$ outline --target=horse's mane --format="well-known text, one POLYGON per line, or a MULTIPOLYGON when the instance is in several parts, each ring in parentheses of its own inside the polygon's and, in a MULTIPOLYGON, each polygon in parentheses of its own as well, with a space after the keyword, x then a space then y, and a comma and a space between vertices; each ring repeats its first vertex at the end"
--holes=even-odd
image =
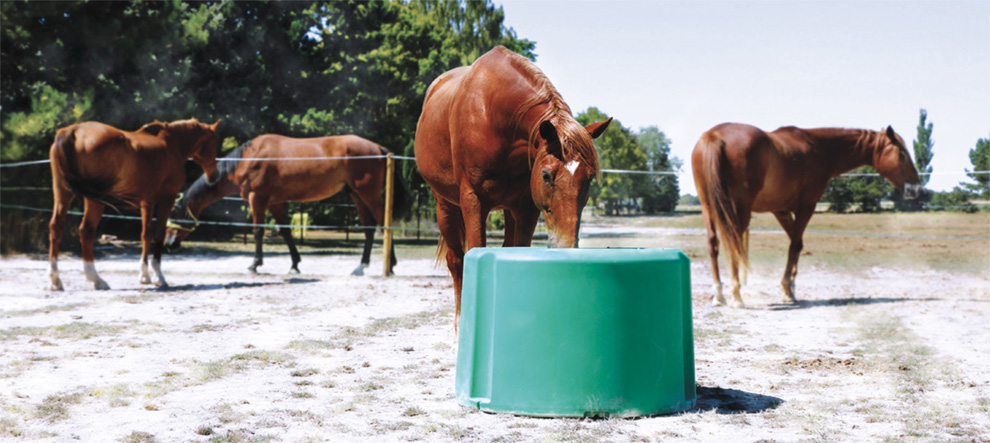
POLYGON ((592 138, 585 128, 573 118, 571 110, 545 74, 534 64, 527 59, 509 50, 505 50, 507 58, 511 65, 533 80, 537 88, 536 93, 518 106, 511 121, 516 125, 520 124, 526 113, 538 105, 547 104, 546 110, 541 114, 536 125, 530 128, 526 128, 530 144, 538 147, 540 138, 539 127, 541 122, 548 121, 556 127, 565 159, 574 155, 600 175, 599 159, 592 138))

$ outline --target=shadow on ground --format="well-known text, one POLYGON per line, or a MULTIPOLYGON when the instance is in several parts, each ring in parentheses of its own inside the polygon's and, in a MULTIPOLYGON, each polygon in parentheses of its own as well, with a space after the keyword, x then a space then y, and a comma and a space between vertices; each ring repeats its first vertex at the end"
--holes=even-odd
POLYGON ((776 408, 785 402, 781 399, 776 397, 742 391, 734 389, 725 389, 717 387, 706 387, 698 386, 696 390, 697 394, 697 401, 695 411, 701 412, 713 410, 720 414, 758 413, 776 408))
POLYGON ((819 307, 828 306, 867 305, 904 302, 919 301, 938 301, 942 299, 929 297, 925 298, 885 297, 849 297, 845 298, 837 298, 817 300, 800 300, 795 303, 776 303, 768 305, 768 310, 779 311, 786 311, 819 307))

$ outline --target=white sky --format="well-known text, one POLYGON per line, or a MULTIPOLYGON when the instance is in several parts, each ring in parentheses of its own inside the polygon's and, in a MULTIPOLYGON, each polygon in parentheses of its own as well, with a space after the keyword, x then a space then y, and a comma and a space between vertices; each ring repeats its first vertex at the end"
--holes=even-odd
POLYGON ((680 180, 681 193, 696 193, 690 173, 690 152, 702 132, 725 121, 748 123, 770 131, 780 126, 865 128, 879 130, 891 124, 910 147, 915 138, 920 108, 925 108, 934 127, 934 174, 927 187, 947 191, 967 177, 947 173, 973 169, 967 154, 979 138, 990 138, 990 1, 718 1, 627 1, 495 0, 504 7, 507 26, 536 43, 537 65, 546 73, 576 114, 594 105, 632 129, 657 124, 672 140, 672 154, 686 162, 680 180))

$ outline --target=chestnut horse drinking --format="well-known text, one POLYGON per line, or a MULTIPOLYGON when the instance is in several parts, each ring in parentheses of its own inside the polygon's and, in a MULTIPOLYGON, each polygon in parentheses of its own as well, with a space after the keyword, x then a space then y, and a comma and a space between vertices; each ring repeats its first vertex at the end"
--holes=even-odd
MULTIPOLYGON (((286 206, 289 201, 302 202, 323 200, 345 189, 355 204, 361 224, 365 227, 365 241, 361 264, 354 270, 353 275, 361 275, 369 264, 376 226, 384 222, 384 206, 382 198, 386 169, 386 160, 389 150, 369 140, 353 135, 300 139, 270 134, 259 136, 245 143, 225 157, 220 166, 220 182, 210 186, 202 179, 195 181, 175 206, 172 213, 172 220, 195 220, 205 207, 229 195, 238 193, 250 206, 254 225, 264 224, 266 209, 280 226, 279 231, 289 247, 292 263, 289 273, 299 273, 298 264, 301 259, 292 238, 286 206)), ((409 208, 411 200, 397 168, 395 174, 395 217, 401 217, 409 208)), ((170 223, 166 241, 170 248, 177 248, 192 230, 170 223)), ((258 226, 254 228, 255 246, 255 258, 249 270, 254 273, 263 263, 262 248, 264 229, 258 226)), ((391 267, 397 264, 393 246, 391 267)))
POLYGON ((165 221, 185 178, 184 164, 190 156, 202 169, 211 182, 217 179, 216 155, 219 143, 214 135, 219 121, 209 126, 193 119, 168 123, 152 122, 133 132, 124 131, 98 122, 84 122, 59 129, 50 150, 54 200, 54 209, 50 224, 50 268, 51 290, 63 290, 57 266, 59 247, 67 212, 76 194, 84 198, 84 215, 79 229, 85 276, 98 289, 110 289, 94 268, 93 247, 97 227, 106 206, 140 208, 142 222, 141 284, 152 283, 148 271, 148 255, 150 243, 154 239, 155 250, 152 264, 160 287, 167 287, 160 265, 165 229, 165 221), (153 217, 158 222, 152 231, 153 217))
POLYGON ((599 172, 599 160, 592 141, 607 129, 610 120, 583 127, 575 121, 569 108, 546 76, 528 60, 499 45, 480 57, 470 66, 456 68, 438 77, 429 87, 418 124, 415 141, 417 166, 423 178, 431 187, 437 203, 437 217, 441 238, 438 255, 446 254, 446 262, 454 280, 456 313, 454 328, 458 325, 464 254, 468 249, 486 245, 485 221, 490 211, 504 209, 505 227, 504 246, 529 246, 542 210, 547 227, 550 247, 577 247, 581 212, 587 201, 590 182, 599 172))
POLYGON ((781 284, 787 301, 795 302, 795 282, 798 258, 803 247, 802 236, 830 179, 859 166, 868 165, 873 167, 908 198, 916 198, 921 188, 918 175, 901 137, 889 127, 884 131, 832 128, 803 129, 787 126, 768 133, 750 125, 726 123, 714 127, 702 135, 692 153, 692 166, 708 237, 708 246, 712 262, 715 294, 712 304, 725 304, 718 266, 719 234, 729 249, 731 263, 734 305, 741 307, 739 268, 748 271, 748 239, 746 235, 752 212, 772 212, 790 239, 788 259, 781 284))

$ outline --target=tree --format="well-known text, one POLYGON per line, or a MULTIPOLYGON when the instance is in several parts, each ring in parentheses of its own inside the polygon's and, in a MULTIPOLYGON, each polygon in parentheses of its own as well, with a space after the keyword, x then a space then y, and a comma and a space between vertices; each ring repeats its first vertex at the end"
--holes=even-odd
POLYGON ((963 183, 963 186, 971 192, 984 199, 990 199, 990 137, 978 139, 974 148, 969 151, 969 157, 973 166, 973 171, 966 171, 968 177, 977 183, 963 183))
POLYGON ((858 204, 859 211, 870 213, 879 211, 881 207, 881 200, 889 196, 894 188, 886 180, 879 176, 874 168, 867 166, 863 166, 850 172, 850 176, 840 176, 830 181, 821 199, 830 203, 829 211, 841 213, 851 208, 854 204, 858 204))
MULTIPOLYGON (((602 169, 614 169, 642 171, 646 169, 647 157, 637 142, 631 130, 625 127, 617 120, 613 120, 608 130, 595 140, 602 169)), ((638 197, 649 182, 647 176, 639 174, 603 173, 599 182, 592 182, 590 194, 593 207, 597 207, 600 199, 605 205, 606 215, 618 215, 621 208, 627 205, 628 200, 638 197)), ((592 106, 575 117, 580 124, 585 125, 608 119, 608 115, 592 106)))
MULTIPOLYGON (((520 38, 504 24, 504 11, 489 1, 438 0, 265 2, 224 2, 43 2, 7 1, 0 3, 0 104, 0 157, 4 161, 44 159, 57 128, 82 120, 97 120, 128 130, 152 120, 173 120, 196 117, 201 120, 224 119, 219 131, 228 149, 260 134, 271 132, 300 137, 355 133, 382 144, 398 154, 412 155, 412 142, 426 89, 437 76, 449 69, 468 64, 498 43, 534 60, 535 42, 520 38)), ((415 163, 406 161, 399 163, 414 191, 429 198, 428 190, 415 173, 415 163)), ((20 171, 4 170, 3 183, 23 182, 20 171)), ((48 175, 26 170, 32 184, 45 186, 48 175)), ((333 212, 333 208, 307 205, 307 211, 333 212)))
MULTIPOLYGON (((913 146, 915 166, 919 173, 920 182, 922 186, 926 185, 930 179, 932 168, 930 164, 933 157, 933 147, 934 143, 931 137, 934 124, 927 122, 927 113, 926 109, 920 109, 919 121, 916 138, 913 142, 913 146)), ((891 192, 891 199, 894 203, 895 209, 899 211, 923 211, 933 195, 929 192, 925 191, 913 199, 906 199, 901 191, 896 189, 891 192)))
POLYGON ((671 212, 675 209, 679 198, 678 178, 676 174, 681 168, 681 161, 676 158, 671 158, 670 153, 671 140, 656 126, 651 126, 641 129, 634 137, 646 155, 647 170, 653 172, 667 172, 671 174, 655 175, 650 175, 642 196, 643 200, 643 209, 645 213, 671 212))

